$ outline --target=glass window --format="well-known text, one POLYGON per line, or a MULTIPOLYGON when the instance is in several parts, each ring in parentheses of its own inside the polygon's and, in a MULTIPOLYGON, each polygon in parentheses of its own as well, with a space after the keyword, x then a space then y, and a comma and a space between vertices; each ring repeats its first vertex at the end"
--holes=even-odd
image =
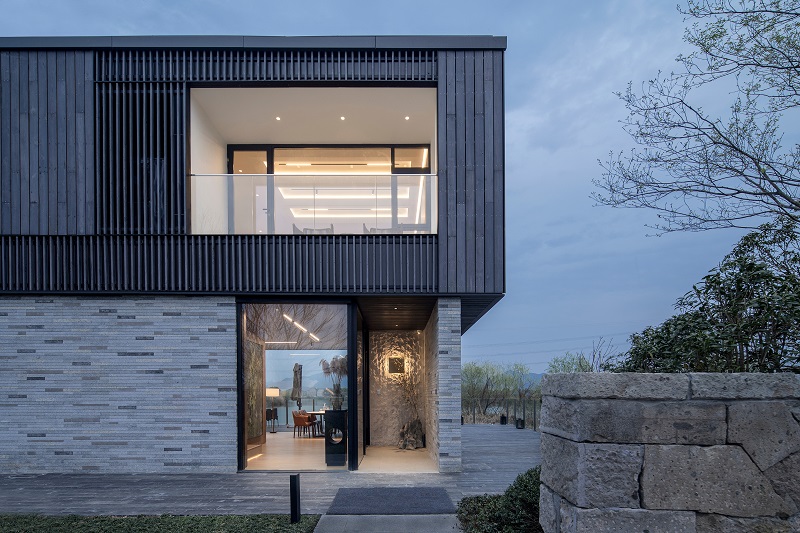
POLYGON ((426 169, 430 167, 429 150, 427 147, 413 147, 409 148, 394 148, 394 167, 397 169, 426 169))
POLYGON ((391 174, 391 149, 387 147, 359 147, 353 148, 321 147, 319 148, 275 148, 275 174, 344 174, 348 175, 359 174, 391 174))
POLYGON ((334 408, 348 410, 348 304, 256 303, 244 305, 241 372, 244 385, 244 422, 247 469, 326 469, 323 440, 309 443, 294 437, 319 435, 323 428, 324 411, 334 408), (296 445, 303 448, 302 464, 297 463, 296 445))
POLYGON ((236 149, 231 152, 228 175, 192 175, 192 216, 194 233, 262 234, 392 234, 436 232, 436 177, 429 174, 429 148, 425 146, 413 147, 273 147, 236 149))

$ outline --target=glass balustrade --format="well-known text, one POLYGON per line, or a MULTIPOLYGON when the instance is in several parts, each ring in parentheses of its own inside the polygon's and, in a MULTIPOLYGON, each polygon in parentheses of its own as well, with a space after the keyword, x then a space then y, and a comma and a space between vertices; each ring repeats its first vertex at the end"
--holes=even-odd
POLYGON ((194 234, 431 234, 437 232, 437 176, 429 174, 386 174, 376 175, 354 174, 301 175, 261 174, 241 174, 192 174, 191 179, 191 227, 194 234))

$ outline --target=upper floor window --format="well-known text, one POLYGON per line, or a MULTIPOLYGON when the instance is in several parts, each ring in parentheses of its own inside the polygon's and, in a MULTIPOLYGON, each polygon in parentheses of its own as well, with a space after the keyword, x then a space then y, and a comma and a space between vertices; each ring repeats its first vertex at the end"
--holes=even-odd
POLYGON ((193 234, 373 234, 436 233, 437 210, 435 164, 435 95, 433 89, 389 89, 305 88, 276 94, 277 89, 254 89, 257 93, 241 93, 238 99, 247 102, 256 118, 244 113, 248 106, 230 101, 236 92, 249 89, 201 89, 192 95, 190 205, 193 234), (267 119, 261 107, 271 105, 269 129, 252 125, 267 119), (416 141, 355 143, 355 139, 416 141), (275 142, 222 142, 259 139, 259 135, 275 142), (300 103, 304 120, 292 113, 300 103), (219 159, 224 152, 224 171, 219 159), (296 142, 300 139, 327 142, 296 142), (286 121, 298 122, 284 128, 286 121), (285 100, 285 108, 275 101, 285 100))

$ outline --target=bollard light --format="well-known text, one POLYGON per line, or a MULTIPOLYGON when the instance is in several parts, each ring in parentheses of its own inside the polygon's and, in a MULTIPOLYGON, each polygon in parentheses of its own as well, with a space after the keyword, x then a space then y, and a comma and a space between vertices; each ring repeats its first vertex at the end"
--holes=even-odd
POLYGON ((291 513, 291 523, 296 523, 300 521, 300 489, 299 474, 290 475, 290 491, 291 513))

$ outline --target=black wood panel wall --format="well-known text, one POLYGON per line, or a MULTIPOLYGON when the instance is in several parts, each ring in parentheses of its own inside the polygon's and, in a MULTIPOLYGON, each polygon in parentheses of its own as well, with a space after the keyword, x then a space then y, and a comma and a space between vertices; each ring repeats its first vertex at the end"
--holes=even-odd
POLYGON ((97 230, 102 234, 185 234, 187 197, 186 192, 186 86, 182 83, 139 82, 133 83, 97 83, 97 102, 96 127, 98 131, 96 161, 97 170, 96 201, 97 230))
POLYGON ((272 294, 417 293, 435 293, 437 289, 437 237, 432 235, 326 236, 0 236, 0 292, 143 292, 272 294))
POLYGON ((438 126, 439 190, 439 279, 442 292, 461 293, 505 293, 504 192, 504 113, 503 90, 503 55, 501 51, 441 51, 438 60, 438 126))
POLYGON ((437 52, 422 50, 223 50, 171 50, 111 50, 98 52, 98 81, 219 82, 297 81, 304 82, 334 81, 407 82, 427 82, 436 80, 437 52))
POLYGON ((0 234, 90 234, 94 232, 94 80, 94 52, 74 51, 0 51, 0 234))
POLYGON ((469 295, 504 293, 504 146, 503 53, 499 50, 206 50, 176 49, 69 51, 0 51, 0 235, 95 235, 90 237, 0 238, 0 291, 79 291, 322 292, 415 292, 469 295), (439 236, 271 236, 186 236, 186 117, 188 90, 191 83, 340 83, 438 84, 439 236))

